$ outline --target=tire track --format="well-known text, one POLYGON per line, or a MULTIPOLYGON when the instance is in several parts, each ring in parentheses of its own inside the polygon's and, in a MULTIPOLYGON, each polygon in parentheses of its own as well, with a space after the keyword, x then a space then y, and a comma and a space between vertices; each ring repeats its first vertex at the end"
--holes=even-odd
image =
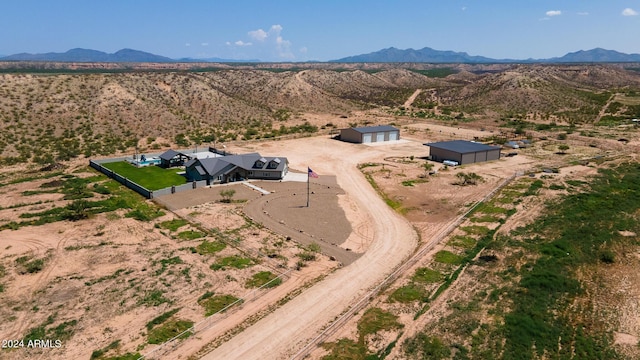
MULTIPOLYGON (((47 286, 47 281, 58 263, 60 258, 60 253, 67 241, 78 232, 78 228, 70 227, 64 232, 64 236, 59 239, 55 248, 48 248, 43 241, 32 239, 19 241, 35 247, 35 250, 40 250, 47 249, 46 252, 53 250, 45 259, 45 269, 37 274, 34 280, 31 280, 31 285, 28 290, 28 297, 22 301, 25 304, 30 304, 34 302, 36 298, 36 294, 47 286)), ((30 323, 27 311, 21 311, 18 316, 12 328, 9 332, 9 338, 16 339, 21 339, 24 332, 30 323)), ((29 276, 25 274, 24 276, 29 276)))

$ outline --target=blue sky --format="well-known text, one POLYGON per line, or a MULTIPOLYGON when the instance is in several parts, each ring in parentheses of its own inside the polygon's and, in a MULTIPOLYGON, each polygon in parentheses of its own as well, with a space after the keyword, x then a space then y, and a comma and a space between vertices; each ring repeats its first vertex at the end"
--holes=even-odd
POLYGON ((131 48, 173 58, 189 57, 196 58, 258 59, 265 61, 325 61, 379 50, 387 47, 462 51, 487 57, 520 59, 562 56, 566 53, 599 47, 629 53, 640 53, 640 0, 368 0, 303 0, 233 1, 175 0, 22 0, 4 2, 0 12, 0 54, 62 52, 74 48, 88 48, 112 53, 123 48, 131 48))

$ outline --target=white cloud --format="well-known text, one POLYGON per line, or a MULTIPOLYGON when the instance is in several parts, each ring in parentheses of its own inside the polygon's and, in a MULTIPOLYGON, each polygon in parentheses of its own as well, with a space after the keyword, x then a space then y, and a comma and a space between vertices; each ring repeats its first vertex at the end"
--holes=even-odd
POLYGON ((201 43, 200 45, 204 47, 209 46, 209 43, 205 42, 201 43))
MULTIPOLYGON (((275 24, 270 27, 268 31, 261 29, 253 30, 248 32, 248 36, 255 41, 259 44, 261 49, 265 52, 272 52, 278 59, 293 59, 294 56, 291 50, 291 42, 283 38, 281 34, 283 28, 280 24, 275 24)), ((246 46, 253 45, 252 42, 235 41, 235 46, 246 46)))
POLYGON ((590 14, 587 12, 578 12, 577 15, 583 16, 587 16, 590 14))
POLYGON ((546 12, 546 16, 550 17, 554 16, 558 16, 562 14, 563 13, 559 10, 551 10, 546 12))
POLYGON ((278 33, 282 31, 283 29, 284 28, 280 25, 276 24, 277 25, 272 25, 271 30, 270 28, 270 32, 278 32, 278 33))
POLYGON ((307 47, 301 47, 299 50, 300 53, 306 54, 308 51, 307 47))
POLYGON ((626 8, 622 11, 622 15, 625 16, 635 16, 639 15, 639 13, 633 9, 631 8, 626 8))
MULTIPOLYGON (((268 30, 260 29, 253 30, 246 32, 249 39, 239 40, 232 42, 227 41, 226 45, 238 49, 242 48, 246 50, 251 49, 250 54, 245 51, 241 56, 249 56, 253 58, 259 58, 262 60, 276 61, 283 60, 291 60, 295 58, 292 48, 293 43, 282 36, 283 28, 281 25, 277 24, 271 26, 268 30)), ((301 48, 299 53, 306 53, 306 48, 301 48)))
POLYGON ((187 47, 190 47, 192 45, 189 43, 185 43, 186 48, 187 47))
POLYGON ((284 40, 281 36, 277 36, 276 41, 276 47, 278 54, 279 57, 283 58, 290 59, 294 58, 294 56, 290 49, 291 45, 291 42, 287 40, 284 40))
POLYGON ((267 32, 261 29, 260 29, 253 31, 249 31, 248 34, 252 39, 259 41, 264 41, 268 36, 267 32))

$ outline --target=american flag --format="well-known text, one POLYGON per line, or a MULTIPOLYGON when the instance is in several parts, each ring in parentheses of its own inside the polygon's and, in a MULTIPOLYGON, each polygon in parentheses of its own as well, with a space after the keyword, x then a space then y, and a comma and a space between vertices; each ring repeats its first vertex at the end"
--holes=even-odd
POLYGON ((317 173, 315 173, 312 169, 308 167, 308 176, 313 178, 317 178, 319 177, 317 173))

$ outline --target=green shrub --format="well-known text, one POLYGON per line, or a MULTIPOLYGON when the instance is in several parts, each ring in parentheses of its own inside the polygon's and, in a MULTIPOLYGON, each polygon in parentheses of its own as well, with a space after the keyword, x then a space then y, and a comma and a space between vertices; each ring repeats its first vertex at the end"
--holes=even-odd
POLYGON ((465 249, 469 249, 473 248, 476 243, 476 239, 472 237, 468 236, 464 236, 456 235, 451 238, 449 242, 449 245, 457 247, 461 247, 465 249))
POLYGON ((414 336, 405 340, 403 347, 404 353, 412 358, 427 359, 439 360, 440 359, 448 359, 451 355, 451 351, 449 347, 444 344, 441 340, 435 337, 430 337, 424 333, 420 332, 414 336))
POLYGON ((543 187, 544 184, 542 180, 534 180, 530 185, 526 191, 524 192, 523 196, 530 196, 535 195, 537 194, 539 189, 543 187))
POLYGON ((485 226, 473 225, 474 226, 469 226, 461 227, 461 231, 462 230, 469 234, 483 236, 487 234, 490 230, 489 228, 485 226))
POLYGON ((276 275, 268 271, 263 271, 253 275, 253 276, 245 282, 245 287, 250 288, 257 288, 262 286, 268 283, 265 287, 269 288, 277 286, 282 283, 282 278, 278 278, 276 275))
POLYGON ((299 257, 304 261, 312 261, 316 259, 316 254, 306 251, 303 252, 298 254, 299 257))
POLYGON ((357 325, 360 339, 364 339, 367 335, 374 334, 380 331, 387 330, 391 330, 404 327, 398 320, 398 316, 378 308, 370 308, 364 312, 357 325))
POLYGON ((205 240, 200 244, 196 247, 196 249, 198 254, 203 255, 213 254, 218 252, 222 250, 226 247, 226 244, 222 242, 216 241, 212 242, 205 240))
POLYGON ((156 271, 155 274, 157 276, 163 273, 166 269, 168 265, 172 265, 183 264, 184 262, 179 256, 175 256, 173 257, 159 260, 158 262, 161 264, 161 268, 156 271))
POLYGON ((136 220, 148 222, 156 218, 164 215, 164 212, 158 209, 149 207, 149 206, 135 209, 125 214, 125 217, 132 218, 136 219, 136 220))
POLYGON ((178 308, 171 310, 164 313, 148 322, 146 325, 147 330, 150 330, 157 325, 161 324, 167 320, 172 316, 177 313, 180 309, 181 308, 178 308))
POLYGON ((599 255, 599 260, 604 263, 609 264, 611 264, 615 262, 615 254, 610 250, 602 250, 599 255))
POLYGON ((160 290, 151 290, 144 293, 146 294, 138 301, 138 304, 149 306, 158 306, 164 303, 170 303, 170 300, 163 296, 164 292, 160 290))
POLYGON ((212 296, 198 301, 199 304, 204 307, 205 311, 205 316, 209 316, 214 314, 226 308, 232 304, 236 304, 236 305, 241 303, 240 299, 234 296, 230 295, 218 295, 216 296, 212 296))
POLYGON ((41 271, 44 267, 44 259, 33 259, 29 256, 21 256, 15 260, 21 269, 19 271, 20 274, 32 273, 36 273, 41 271))
POLYGON ((189 230, 178 233, 177 236, 180 240, 192 240, 204 237, 206 235, 203 233, 198 231, 192 230, 189 230))
POLYGON ((408 303, 425 299, 425 293, 424 289, 418 286, 414 283, 410 283, 393 291, 389 296, 389 301, 394 302, 404 303, 408 303))
POLYGON ((240 256, 234 255, 227 257, 223 258, 218 261, 210 266, 211 269, 216 271, 219 270, 223 270, 227 267, 231 267, 239 269, 243 269, 254 265, 253 259, 248 258, 244 258, 240 256))
POLYGON ((172 219, 174 220, 170 220, 159 223, 160 227, 167 229, 171 231, 175 231, 179 228, 188 224, 187 220, 181 219, 172 219))
POLYGON ((161 344, 179 335, 180 335, 179 339, 183 339, 189 337, 193 332, 189 330, 193 327, 194 321, 174 319, 168 321, 161 325, 151 330, 148 334, 148 344, 161 344))
POLYGON ((429 284, 430 283, 436 283, 441 281, 445 278, 440 272, 427 268, 419 268, 415 270, 415 274, 412 276, 412 280, 416 282, 425 283, 429 284))
POLYGON ((331 360, 366 359, 367 349, 364 344, 345 338, 340 338, 335 343, 327 342, 323 343, 322 346, 325 350, 329 351, 329 354, 324 356, 321 360, 331 360))
POLYGON ((457 265, 462 263, 463 259, 462 257, 445 250, 441 250, 435 254, 434 260, 437 262, 449 264, 457 265))

